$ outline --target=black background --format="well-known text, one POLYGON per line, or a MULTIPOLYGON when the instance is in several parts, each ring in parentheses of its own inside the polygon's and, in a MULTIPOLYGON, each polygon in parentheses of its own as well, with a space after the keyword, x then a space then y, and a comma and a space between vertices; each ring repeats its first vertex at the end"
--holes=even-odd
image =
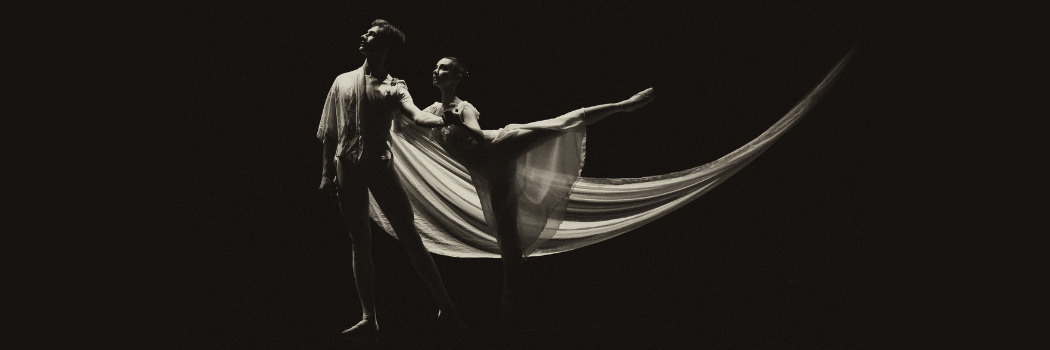
MULTIPOLYGON (((184 3, 181 15, 181 149, 180 153, 182 338, 188 348, 322 348, 361 345, 337 342, 329 337, 360 319, 350 266, 350 242, 332 202, 319 197, 320 144, 314 136, 327 91, 336 76, 362 65, 356 44, 373 19, 384 18, 407 33, 407 47, 392 54, 388 67, 392 75, 406 80, 418 107, 437 101, 440 92, 429 84, 432 66, 443 56, 460 57, 472 73, 458 93, 480 110, 484 129, 549 118, 582 107, 621 100, 651 85, 658 99, 634 113, 614 115, 588 128, 585 177, 638 177, 678 171, 715 160, 759 135, 793 106, 855 45, 859 50, 839 80, 813 111, 753 163, 716 189, 659 220, 610 240, 577 250, 528 260, 530 345, 559 348, 678 348, 705 345, 716 348, 853 348, 870 346, 870 139, 868 3, 851 1, 661 3, 648 0, 566 3, 434 2, 426 4, 326 1, 253 1, 184 3)), ((397 242, 374 225, 379 321, 388 334, 380 345, 409 348, 435 344, 427 333, 437 308, 397 242)), ((470 324, 487 333, 497 321, 500 266, 496 259, 457 259, 434 255, 448 289, 470 324)))

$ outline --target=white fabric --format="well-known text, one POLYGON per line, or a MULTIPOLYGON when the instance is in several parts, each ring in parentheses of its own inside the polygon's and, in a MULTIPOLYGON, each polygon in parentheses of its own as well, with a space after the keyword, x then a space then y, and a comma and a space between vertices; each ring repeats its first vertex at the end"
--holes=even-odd
MULTIPOLYGON (((661 217, 706 193, 740 170, 763 152, 805 115, 836 78, 852 55, 852 51, 838 63, 817 86, 776 123, 752 141, 717 160, 697 167, 669 174, 638 178, 594 178, 580 177, 573 185, 563 208, 551 213, 551 221, 557 225, 545 225, 543 233, 527 247, 525 256, 539 256, 568 251, 613 238, 661 217)), ((418 127, 401 115, 392 132, 391 145, 396 167, 412 203, 416 225, 428 249, 434 253, 454 257, 500 258, 495 232, 486 223, 486 216, 468 169, 448 155, 437 142, 430 130, 418 127)), ((393 235, 393 230, 370 194, 371 217, 387 232, 393 235)), ((530 174, 527 167, 519 170, 518 179, 543 178, 542 174, 530 174)))
POLYGON ((322 112, 316 136, 324 143, 337 142, 334 158, 347 155, 358 160, 364 153, 381 154, 386 152, 390 120, 396 119, 403 103, 413 103, 405 81, 387 75, 382 81, 364 73, 363 66, 359 68, 339 75, 334 81, 327 98, 322 112))
MULTIPOLYGON (((467 169, 479 199, 486 223, 484 231, 498 239, 496 208, 508 208, 507 202, 514 203, 516 230, 523 256, 527 256, 541 244, 556 233, 566 210, 569 195, 582 170, 584 159, 586 129, 584 125, 582 110, 577 110, 558 117, 525 124, 512 124, 497 130, 483 130, 484 138, 483 142, 471 142, 461 126, 448 126, 434 130, 431 139, 436 140, 454 161, 458 162, 467 169), (508 191, 503 203, 492 203, 492 186, 504 186, 508 191), (533 133, 534 130, 551 130, 555 133, 533 133), (507 172, 510 164, 515 171, 507 172), (480 150, 480 154, 468 150, 480 150), (520 147, 527 144, 531 147, 520 147)), ((468 102, 462 101, 449 109, 462 120, 464 111, 471 110, 480 118, 480 113, 468 102)), ((440 115, 446 111, 439 102, 426 108, 427 112, 440 115)))

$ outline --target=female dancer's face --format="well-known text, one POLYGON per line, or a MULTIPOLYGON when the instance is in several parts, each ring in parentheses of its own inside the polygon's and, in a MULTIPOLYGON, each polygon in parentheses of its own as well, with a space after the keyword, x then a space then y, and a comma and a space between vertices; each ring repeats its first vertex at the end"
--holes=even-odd
POLYGON ((459 81, 460 77, 453 70, 453 61, 449 59, 442 59, 437 62, 435 69, 432 73, 433 81, 433 85, 438 87, 447 86, 451 83, 459 81))

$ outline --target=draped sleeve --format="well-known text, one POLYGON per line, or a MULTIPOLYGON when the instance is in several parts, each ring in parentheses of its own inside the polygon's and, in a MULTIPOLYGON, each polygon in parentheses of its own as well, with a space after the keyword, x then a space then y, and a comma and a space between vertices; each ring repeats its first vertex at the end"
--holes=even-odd
POLYGON ((392 88, 391 96, 392 100, 396 100, 400 104, 408 102, 408 103, 412 103, 413 101, 408 89, 406 81, 402 79, 393 78, 391 82, 392 88))
POLYGON ((316 136, 319 140, 323 142, 327 140, 332 141, 337 137, 337 111, 339 91, 339 87, 338 80, 336 80, 331 87, 324 106, 322 112, 317 131, 316 136))

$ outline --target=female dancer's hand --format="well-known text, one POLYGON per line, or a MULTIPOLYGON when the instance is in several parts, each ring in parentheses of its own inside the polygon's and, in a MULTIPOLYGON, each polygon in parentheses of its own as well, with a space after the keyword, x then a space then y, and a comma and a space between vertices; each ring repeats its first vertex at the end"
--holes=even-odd
POLYGON ((333 196, 336 194, 338 186, 336 181, 331 178, 325 177, 323 175, 319 189, 323 195, 333 196))

